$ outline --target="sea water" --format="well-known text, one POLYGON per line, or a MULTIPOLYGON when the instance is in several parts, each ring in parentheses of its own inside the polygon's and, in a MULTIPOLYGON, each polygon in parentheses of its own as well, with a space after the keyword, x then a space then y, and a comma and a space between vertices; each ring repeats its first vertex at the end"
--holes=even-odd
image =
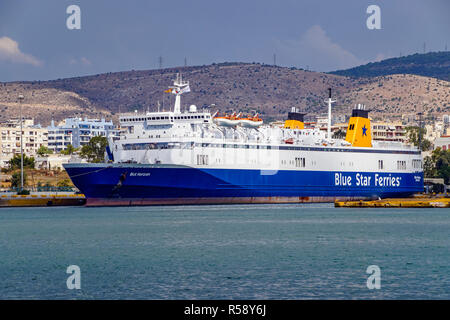
POLYGON ((82 207, 0 208, 0 299, 450 299, 450 209, 335 208, 330 204, 299 204, 295 205, 219 205, 197 206, 111 207, 91 208, 82 207), (80 289, 69 289, 67 267, 78 266, 80 289), (376 265, 379 269, 379 289, 369 289, 372 274, 366 272, 368 267, 376 265))

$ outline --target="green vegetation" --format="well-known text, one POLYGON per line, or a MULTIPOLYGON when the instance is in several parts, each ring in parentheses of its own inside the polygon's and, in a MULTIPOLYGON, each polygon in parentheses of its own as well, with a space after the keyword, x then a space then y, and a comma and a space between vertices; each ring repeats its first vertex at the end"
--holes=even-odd
POLYGON ((72 185, 69 179, 63 179, 65 180, 58 181, 57 186, 58 187, 71 187, 72 185))
POLYGON ((425 157, 424 162, 424 174, 426 178, 443 178, 446 184, 450 184, 450 150, 442 150, 441 148, 437 148, 432 152, 431 156, 425 157))
POLYGON ((85 158, 88 162, 99 163, 104 161, 105 151, 106 151, 106 147, 108 144, 106 137, 101 136, 92 137, 88 144, 83 146, 80 153, 81 157, 85 158))
MULTIPOLYGON (((14 188, 20 188, 21 182, 21 174, 20 172, 16 172, 12 174, 11 183, 11 187, 14 188)), ((24 171, 23 177, 24 181, 24 186, 26 186, 27 180, 27 175, 24 171)))
POLYGON ((342 70, 331 72, 329 73, 333 74, 357 78, 364 77, 375 77, 396 74, 411 74, 436 78, 448 81, 450 81, 450 52, 431 52, 433 53, 419 54, 417 53, 409 56, 387 59, 379 62, 371 63, 346 70, 342 70))
POLYGON ((428 140, 424 138, 424 137, 426 133, 426 129, 424 128, 420 128, 416 126, 410 126, 405 128, 406 132, 406 135, 409 142, 413 143, 414 146, 418 147, 419 145, 419 131, 422 138, 421 141, 421 150, 423 151, 427 151, 431 150, 432 146, 432 143, 428 140))
POLYGON ((43 145, 37 150, 37 154, 41 156, 48 155, 46 154, 51 154, 54 152, 47 147, 43 145))
POLYGON ((78 151, 78 148, 74 148, 73 145, 70 144, 66 146, 66 149, 61 151, 60 153, 64 155, 70 155, 78 151))
MULTIPOLYGON (((21 167, 21 158, 20 154, 15 154, 14 157, 9 160, 9 162, 10 170, 14 170, 22 168, 21 167)), ((35 164, 35 160, 34 157, 27 157, 24 153, 23 158, 23 167, 26 168, 33 169, 35 164)))

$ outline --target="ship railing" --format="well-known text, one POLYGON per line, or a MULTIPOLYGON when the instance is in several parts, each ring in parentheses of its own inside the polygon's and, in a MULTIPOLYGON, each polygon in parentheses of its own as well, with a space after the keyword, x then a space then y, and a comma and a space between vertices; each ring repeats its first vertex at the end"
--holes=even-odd
POLYGON ((409 150, 416 149, 416 147, 412 145, 401 143, 403 142, 395 141, 377 141, 373 143, 375 147, 385 148, 388 149, 404 149, 409 150))

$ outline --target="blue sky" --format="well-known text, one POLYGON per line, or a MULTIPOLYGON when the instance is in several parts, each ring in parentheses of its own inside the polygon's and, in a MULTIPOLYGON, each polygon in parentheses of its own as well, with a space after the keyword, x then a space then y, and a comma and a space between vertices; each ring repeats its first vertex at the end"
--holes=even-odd
POLYGON ((317 71, 328 71, 350 67, 381 59, 423 51, 424 41, 427 51, 443 51, 446 44, 450 47, 450 0, 387 0, 383 1, 369 0, 303 0, 229 0, 225 1, 207 0, 175 0, 171 1, 143 0, 116 1, 112 0, 39 0, 0 0, 0 81, 35 80, 45 80, 109 72, 158 68, 158 57, 163 56, 163 67, 183 66, 186 57, 188 65, 201 65, 227 61, 254 62, 272 64, 275 53, 278 65, 290 67, 308 68, 317 71), (81 8, 81 30, 69 30, 66 26, 66 8, 73 3, 81 8), (381 30, 370 30, 366 27, 367 7, 374 4, 381 8, 381 30))

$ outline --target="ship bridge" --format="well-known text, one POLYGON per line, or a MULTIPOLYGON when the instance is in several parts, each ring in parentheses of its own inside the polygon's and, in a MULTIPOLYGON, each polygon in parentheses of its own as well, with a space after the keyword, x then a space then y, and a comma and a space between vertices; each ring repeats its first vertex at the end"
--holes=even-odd
POLYGON ((145 113, 135 113, 125 114, 121 115, 119 120, 121 127, 127 127, 131 126, 142 125, 145 127, 153 125, 165 125, 177 123, 195 123, 199 124, 206 123, 211 123, 211 116, 209 112, 186 112, 182 113, 166 112, 149 112, 145 113))

